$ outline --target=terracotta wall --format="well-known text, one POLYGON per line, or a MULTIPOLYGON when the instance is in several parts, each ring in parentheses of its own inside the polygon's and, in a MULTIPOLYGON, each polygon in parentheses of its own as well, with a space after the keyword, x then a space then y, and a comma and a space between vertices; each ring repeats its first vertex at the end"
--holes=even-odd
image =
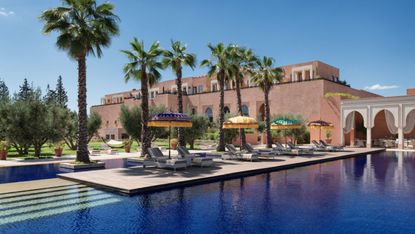
POLYGON ((407 89, 407 95, 410 96, 415 96, 415 88, 409 88, 411 89, 407 89))

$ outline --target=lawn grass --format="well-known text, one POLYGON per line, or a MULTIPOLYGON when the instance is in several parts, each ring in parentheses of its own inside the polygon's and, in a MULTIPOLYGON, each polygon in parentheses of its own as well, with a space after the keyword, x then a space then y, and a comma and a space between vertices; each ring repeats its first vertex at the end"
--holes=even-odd
MULTIPOLYGON (((19 155, 15 148, 10 148, 8 155, 9 158, 19 158, 27 160, 32 159, 36 159, 38 158, 34 156, 34 148, 29 148, 29 150, 28 155, 22 155, 24 156, 19 155)), ((49 147, 49 145, 45 144, 42 148, 41 153, 41 157, 39 158, 50 158, 54 156, 55 156, 54 148, 49 147)), ((166 139, 158 139, 152 143, 163 148, 168 149, 168 140, 166 139)), ((89 149, 100 148, 104 143, 101 141, 91 141, 88 145, 89 149)), ((63 150, 62 155, 76 155, 76 150, 72 150, 68 148, 70 147, 65 146, 63 150)), ((141 149, 139 149, 139 147, 138 143, 134 141, 131 148, 131 152, 136 152, 141 149)), ((124 148, 118 148, 114 150, 116 150, 119 152, 124 152, 124 148)), ((195 145, 195 149, 200 149, 200 145, 196 144, 195 145)))

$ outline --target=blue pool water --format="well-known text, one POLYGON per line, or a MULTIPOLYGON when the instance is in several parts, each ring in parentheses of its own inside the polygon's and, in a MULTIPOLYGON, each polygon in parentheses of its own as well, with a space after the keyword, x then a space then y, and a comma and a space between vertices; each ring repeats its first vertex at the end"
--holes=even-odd
POLYGON ((38 190, 20 194, 0 194, 0 233, 415 233, 415 153, 384 153, 353 158, 242 178, 130 197, 121 196, 87 187, 82 185, 78 186, 55 188, 51 191, 38 190))
MULTIPOLYGON (((24 166, 10 167, 6 167, 0 168, 0 183, 7 183, 25 181, 43 179, 57 178, 57 174, 72 172, 68 169, 60 168, 58 164, 44 164, 42 165, 24 166)), ((106 169, 117 168, 124 168, 132 166, 136 166, 139 164, 135 163, 129 162, 125 159, 112 159, 110 160, 104 160, 106 169)))

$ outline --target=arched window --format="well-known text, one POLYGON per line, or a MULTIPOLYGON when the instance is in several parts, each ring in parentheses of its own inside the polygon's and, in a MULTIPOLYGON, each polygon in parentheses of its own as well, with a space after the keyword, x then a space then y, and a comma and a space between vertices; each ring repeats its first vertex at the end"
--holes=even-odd
POLYGON ((225 105, 224 110, 225 115, 226 113, 230 113, 230 110, 228 106, 226 106, 225 105))
POLYGON ((241 109, 242 107, 242 115, 245 116, 249 116, 249 110, 247 106, 246 105, 242 105, 241 109))
POLYGON ((205 112, 205 113, 208 118, 210 122, 213 122, 213 112, 211 108, 209 107, 208 107, 205 112))

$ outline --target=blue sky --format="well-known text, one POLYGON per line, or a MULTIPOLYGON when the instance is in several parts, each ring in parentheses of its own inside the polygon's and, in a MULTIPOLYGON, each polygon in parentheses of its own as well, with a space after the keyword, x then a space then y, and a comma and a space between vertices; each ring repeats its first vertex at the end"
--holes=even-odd
MULTIPOLYGON (((260 56, 266 55, 276 58, 277 66, 313 60, 320 60, 341 69, 341 79, 348 81, 353 87, 363 89, 369 87, 376 88, 371 91, 384 95, 403 95, 407 87, 414 87, 415 73, 415 1, 324 0, 308 1, 283 0, 275 1, 258 0, 254 1, 222 0, 199 1, 193 0, 172 1, 168 0, 111 0, 116 7, 116 14, 121 18, 120 27, 120 36, 114 39, 110 48, 104 50, 104 56, 100 59, 89 57, 87 62, 88 90, 88 105, 99 104, 101 96, 107 93, 123 91, 139 87, 138 82, 124 83, 121 66, 128 61, 119 50, 129 48, 129 42, 134 36, 143 39, 147 45, 157 39, 163 47, 167 48, 171 39, 181 40, 187 44, 190 51, 197 54, 199 61, 210 56, 206 45, 210 42, 235 43, 252 48, 260 56)), ((6 82, 12 92, 16 91, 25 77, 44 90, 47 84, 54 86, 58 76, 62 74, 65 86, 68 90, 71 108, 76 109, 77 76, 76 63, 68 58, 65 52, 57 50, 54 44, 57 35, 46 36, 41 33, 42 23, 37 18, 43 10, 60 5, 60 0, 0 0, 0 78, 6 82)), ((197 68, 193 71, 185 70, 184 76, 204 75, 206 69, 197 68)), ((175 78, 170 71, 164 71, 163 79, 175 78)))

